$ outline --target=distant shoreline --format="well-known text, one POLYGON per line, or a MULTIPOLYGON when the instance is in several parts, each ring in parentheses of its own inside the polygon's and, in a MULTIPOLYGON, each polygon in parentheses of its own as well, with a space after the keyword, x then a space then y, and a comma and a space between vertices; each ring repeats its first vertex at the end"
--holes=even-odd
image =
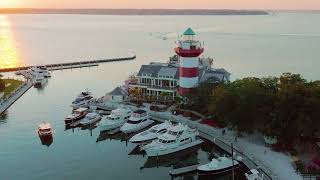
POLYGON ((269 15, 268 11, 258 10, 236 10, 220 9, 222 10, 214 9, 43 9, 21 8, 5 8, 0 10, 0 14, 75 14, 98 15, 269 15))

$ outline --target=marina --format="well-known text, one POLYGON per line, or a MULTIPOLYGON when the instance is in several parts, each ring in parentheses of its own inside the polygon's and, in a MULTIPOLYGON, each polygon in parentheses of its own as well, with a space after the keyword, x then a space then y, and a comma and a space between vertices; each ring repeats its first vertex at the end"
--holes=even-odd
MULTIPOLYGON (((100 51, 100 55, 106 52, 118 50, 105 48, 106 37, 116 47, 126 52, 127 46, 134 46, 139 54, 139 61, 131 61, 137 56, 101 60, 51 64, 58 55, 54 55, 44 62, 45 67, 53 74, 44 88, 31 88, 35 83, 27 73, 21 75, 30 80, 9 99, 7 105, 0 107, 2 114, 0 120, 1 141, 0 160, 2 167, 0 173, 6 179, 53 179, 103 179, 107 178, 118 179, 152 179, 156 180, 171 179, 215 179, 215 176, 200 175, 197 169, 220 157, 241 156, 242 169, 235 173, 235 179, 246 179, 245 172, 259 173, 266 180, 299 179, 300 175, 291 171, 290 159, 280 162, 285 155, 275 157, 280 157, 273 167, 267 159, 272 152, 268 149, 263 158, 260 157, 266 149, 252 150, 239 146, 242 142, 240 138, 236 143, 232 132, 228 131, 224 136, 221 128, 213 128, 200 122, 207 117, 194 111, 183 110, 176 115, 175 107, 170 105, 179 94, 184 94, 192 91, 192 87, 211 77, 216 77, 220 80, 229 80, 249 72, 260 71, 258 67, 251 67, 246 71, 242 69, 235 70, 241 64, 249 57, 239 57, 240 48, 222 48, 224 42, 233 41, 237 35, 214 35, 213 40, 207 35, 213 32, 202 32, 201 36, 210 42, 210 46, 206 46, 201 42, 191 47, 195 49, 191 54, 184 50, 185 46, 184 41, 178 41, 177 46, 174 50, 169 42, 170 38, 149 41, 135 25, 135 31, 123 29, 123 24, 131 23, 132 18, 123 22, 120 17, 115 25, 113 20, 109 23, 117 29, 107 33, 103 31, 97 38, 95 43, 89 42, 83 44, 87 52, 91 51, 89 44, 100 51), (149 155, 142 151, 142 147, 159 137, 142 135, 155 125, 169 120, 176 125, 180 123, 198 131, 197 137, 202 141, 198 146, 182 147, 183 151, 169 152, 162 157, 155 153, 149 155), (138 112, 136 117, 130 119, 130 128, 124 129, 119 126, 105 130, 99 127, 105 118, 112 114, 112 110, 118 109, 117 103, 134 110, 142 109, 146 112, 138 112), (79 96, 78 92, 89 87, 93 101, 89 103, 71 105, 79 96), (74 110, 80 108, 88 108, 90 112, 97 113, 100 117, 83 121, 84 116, 71 116, 74 110), (172 61, 167 62, 168 57, 162 58, 156 64, 150 57, 156 58, 168 55, 168 50, 182 57, 182 66, 178 66, 172 61), (49 123, 54 136, 40 136, 34 130, 45 121, 49 123), (116 89, 123 87, 123 81, 133 74, 137 78, 125 84, 132 94, 137 93, 138 97, 129 97, 116 89), (214 60, 213 65, 210 57, 199 55, 208 47, 204 52, 215 52, 218 58, 214 60), (134 45, 125 41, 137 32, 134 45), (194 57, 183 56, 200 56, 200 65, 196 66, 194 57), (242 62, 231 62, 227 59, 234 59, 233 54, 242 62), (155 108, 157 102, 171 102, 155 108), (149 103, 137 103, 137 101, 146 98, 149 103), (132 127, 141 122, 149 122, 139 127, 132 127), (66 117, 72 118, 71 122, 65 123, 66 117), (283 166, 280 174, 277 163, 283 166), (226 67, 232 74, 225 70, 218 67, 226 67), (71 71, 58 71, 65 69, 75 69, 71 71), (148 53, 147 48, 153 48, 152 52, 148 53), (142 45, 138 44, 142 40, 146 42, 142 45), (115 35, 116 39, 112 39, 110 34, 115 35), (192 113, 193 117, 183 116, 192 113), (102 48, 96 42, 103 43, 102 48), (110 104, 100 100, 109 100, 110 104), (221 58, 222 54, 228 54, 221 58)), ((0 72, 6 76, 14 76, 11 72, 24 70, 27 66, 16 68, 1 68, 0 72)), ((169 144, 173 142, 172 136, 165 135, 160 142, 169 144)), ((219 175, 218 179, 231 179, 232 174, 229 169, 226 174, 219 175)), ((211 21, 207 18, 205 23, 198 19, 190 21, 206 24, 211 21)), ((95 32, 82 33, 86 36, 96 36, 95 32)), ((104 22, 110 20, 103 17, 93 17, 104 22)), ((188 37, 193 35, 192 29, 185 32, 188 37)), ((63 47, 73 54, 78 54, 67 47, 63 47)), ((162 17, 159 17, 161 26, 168 27, 161 22, 162 17)), ((63 16, 48 19, 58 18, 63 23, 63 16)), ((86 19, 82 22, 91 22, 85 17, 80 17, 86 19)), ((36 61, 27 64, 41 64, 36 61)), ((40 35, 43 30, 36 28, 40 35)), ((39 51, 40 57, 46 54, 39 51)), ((47 125, 43 125, 41 129, 46 129, 47 125)), ((258 55, 252 52, 252 57, 258 55)), ((315 75, 308 72, 310 77, 315 75)), ((93 27, 85 25, 88 29, 93 27)), ((65 29, 68 33, 70 37, 70 31, 65 29)), ((272 72, 277 72, 277 67, 272 72)), ((217 25, 222 22, 216 21, 217 25)), ((246 34, 247 39, 251 38, 246 34)), ((70 52, 60 52, 66 54, 70 52)), ((255 66, 254 62, 250 65, 255 66)))

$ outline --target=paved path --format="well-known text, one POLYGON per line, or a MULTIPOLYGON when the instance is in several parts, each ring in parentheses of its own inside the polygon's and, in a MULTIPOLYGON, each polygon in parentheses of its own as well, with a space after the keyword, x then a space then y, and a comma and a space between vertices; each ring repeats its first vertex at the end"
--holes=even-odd
POLYGON ((33 81, 29 81, 22 84, 22 85, 18 87, 16 91, 12 92, 11 94, 7 96, 2 100, 0 100, 0 114, 2 114, 4 112, 15 102, 25 93, 33 86, 33 81))

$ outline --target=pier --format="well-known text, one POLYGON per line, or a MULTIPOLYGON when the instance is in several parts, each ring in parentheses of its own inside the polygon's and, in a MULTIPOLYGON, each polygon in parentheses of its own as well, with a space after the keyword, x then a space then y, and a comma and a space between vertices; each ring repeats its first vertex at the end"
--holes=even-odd
POLYGON ((33 86, 33 81, 29 81, 25 82, 13 92, 8 96, 4 98, 5 99, 0 102, 0 115, 4 112, 15 102, 24 94, 33 86))
MULTIPOLYGON (((123 61, 127 61, 136 59, 136 55, 132 55, 132 56, 120 58, 101 59, 96 60, 80 61, 64 63, 60 63, 43 65, 51 71, 57 70, 70 69, 77 68, 88 67, 97 66, 102 63, 116 62, 123 61)), ((34 66, 21 66, 23 67, 5 68, 0 68, 0 73, 7 72, 12 72, 22 70, 26 70, 34 66)))

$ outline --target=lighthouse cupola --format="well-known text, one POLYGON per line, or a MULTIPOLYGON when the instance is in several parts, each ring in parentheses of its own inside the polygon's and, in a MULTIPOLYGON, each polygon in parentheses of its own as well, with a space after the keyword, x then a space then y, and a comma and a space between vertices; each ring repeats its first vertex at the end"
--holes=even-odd
POLYGON ((196 33, 190 28, 188 28, 183 34, 182 38, 178 41, 177 46, 175 49, 176 54, 178 55, 180 60, 179 73, 179 90, 178 90, 180 95, 183 96, 188 95, 186 94, 191 93, 194 88, 197 87, 199 79, 199 56, 203 53, 204 49, 202 46, 200 41, 196 40, 196 33))

